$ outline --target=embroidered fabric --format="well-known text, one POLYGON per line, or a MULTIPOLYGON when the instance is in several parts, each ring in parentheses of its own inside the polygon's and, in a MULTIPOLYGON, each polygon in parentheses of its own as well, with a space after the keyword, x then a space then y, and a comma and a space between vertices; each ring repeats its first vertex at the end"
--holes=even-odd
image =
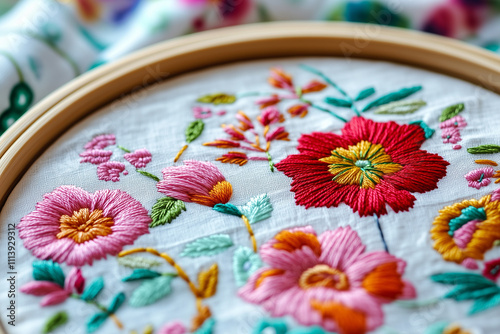
MULTIPOLYGON (((441 284, 446 278, 430 276, 447 273, 468 272, 480 275, 486 261, 489 279, 499 277, 494 270, 500 256, 500 246, 484 252, 484 261, 478 259, 479 269, 474 270, 444 258, 434 247, 431 231, 435 219, 443 208, 471 199, 479 200, 499 188, 495 182, 472 188, 464 175, 478 168, 498 168, 474 162, 487 159, 500 162, 499 154, 469 154, 467 148, 500 143, 500 120, 495 116, 500 107, 500 98, 495 94, 463 81, 412 67, 376 61, 324 58, 287 58, 236 63, 187 74, 142 90, 117 101, 88 117, 67 131, 36 161, 14 189, 0 215, 1 229, 0 249, 7 249, 8 224, 16 224, 33 211, 44 195, 63 185, 80 187, 91 194, 104 189, 124 191, 149 211, 165 195, 159 192, 154 178, 141 172, 164 179, 166 167, 183 166, 187 160, 207 161, 213 163, 224 177, 213 170, 202 177, 214 176, 206 197, 185 202, 185 212, 180 205, 174 220, 165 218, 122 249, 149 247, 169 254, 193 282, 203 282, 206 298, 198 310, 194 292, 165 260, 148 254, 135 254, 161 263, 158 267, 151 261, 145 264, 150 271, 139 273, 151 281, 160 277, 158 289, 169 283, 172 290, 152 304, 139 307, 150 295, 132 296, 141 283, 133 279, 121 282, 134 271, 123 264, 125 260, 109 254, 106 259, 94 259, 93 264, 81 266, 81 274, 88 283, 103 276, 105 284, 98 300, 107 306, 118 293, 123 292, 127 298, 114 315, 119 318, 127 332, 134 330, 140 333, 150 324, 156 331, 169 322, 175 330, 189 331, 194 316, 205 317, 211 312, 210 320, 198 318, 206 327, 215 319, 214 333, 252 333, 261 320, 271 316, 260 303, 251 304, 240 297, 237 292, 249 277, 244 270, 270 270, 274 267, 252 255, 252 241, 246 226, 250 226, 259 247, 270 242, 280 231, 309 225, 318 237, 327 231, 349 226, 358 235, 368 254, 385 250, 373 215, 361 216, 342 201, 338 207, 306 207, 296 204, 290 178, 276 168, 272 173, 268 159, 256 159, 242 165, 225 163, 215 160, 234 148, 222 149, 202 143, 229 138, 221 124, 237 124, 237 111, 244 111, 261 133, 267 120, 255 121, 262 111, 256 101, 264 96, 250 96, 247 92, 282 93, 268 84, 269 68, 280 67, 302 86, 321 77, 298 67, 304 63, 320 70, 352 97, 367 87, 375 87, 375 95, 358 103, 359 110, 375 99, 405 87, 423 86, 408 101, 424 100, 413 113, 375 113, 375 109, 362 113, 363 117, 379 122, 394 121, 401 125, 420 120, 437 132, 422 143, 420 149, 440 156, 449 163, 445 176, 425 193, 411 192, 416 199, 413 208, 396 213, 390 208, 378 220, 391 256, 406 262, 406 269, 398 268, 398 274, 415 288, 417 298, 412 301, 391 300, 370 316, 384 323, 372 333, 422 333, 436 322, 459 322, 465 328, 492 334, 500 326, 497 306, 467 317, 472 301, 437 300, 454 287, 441 284), (460 150, 441 139, 440 118, 444 109, 459 103, 465 104, 459 120, 465 120, 466 126, 460 128, 460 150), (184 256, 188 244, 211 235, 221 235, 215 243, 216 252, 184 256), (252 215, 249 200, 263 194, 268 194, 273 210, 270 217, 252 215), (185 129, 201 115, 204 123, 204 131, 191 141, 176 164, 173 160, 186 143, 185 129), (208 105, 196 101, 199 97, 220 92, 237 95, 234 104, 208 105), (98 166, 111 162, 123 164, 126 168, 110 177, 100 177, 98 166), (218 187, 224 179, 232 186, 231 206, 211 208, 227 201, 218 187), (105 146, 83 147, 99 134, 115 135, 105 146), (90 152, 80 155, 88 149, 112 151, 112 155, 90 152), (217 291, 213 296, 214 273, 218 271, 217 291), (429 307, 416 306, 433 300, 429 307), (170 272, 172 276, 157 275, 170 272)), ((38 259, 25 247, 16 229, 16 327, 9 326, 4 315, 1 320, 9 333, 39 333, 48 319, 59 311, 67 311, 69 321, 53 333, 86 333, 85 321, 96 312, 90 305, 70 297, 62 304, 40 307, 40 297, 21 293, 18 288, 32 281, 32 262, 38 259)), ((339 135, 346 123, 323 111, 309 107, 306 117, 294 117, 286 110, 297 104, 297 100, 284 100, 275 106, 285 117, 284 123, 272 124, 273 115, 267 115, 272 130, 284 125, 290 140, 276 140, 269 151, 275 164, 298 152, 298 139, 304 134, 315 132, 332 132, 339 135)), ((306 94, 308 100, 349 120, 356 116, 353 110, 330 105, 324 102, 325 97, 344 99, 340 93, 329 85, 326 89, 306 94)), ((458 232, 460 227, 474 228, 482 215, 472 215, 455 227, 462 243, 471 238, 467 231, 458 232)), ((0 309, 8 308, 8 285, 4 279, 0 285, 0 309)), ((95 333, 118 333, 120 329, 111 321, 105 321, 95 333)), ((290 331, 301 324, 295 321, 301 317, 288 314, 286 321, 290 331)), ((342 274, 336 268, 316 267, 318 273, 342 274)), ((313 272, 306 272, 305 284, 316 284, 313 272)), ((68 276, 73 267, 61 262, 62 271, 68 276)), ((292 258, 288 259, 298 266, 308 261, 292 258)), ((7 268, 7 257, 2 255, 1 268, 7 268)), ((334 306, 323 304, 322 313, 334 306)), ((205 167, 193 164, 202 174, 205 167)), ((393 134, 385 133, 388 142, 393 134)), ((203 183, 191 187, 202 189, 203 183)), ((417 178, 409 172, 408 178, 417 178)))

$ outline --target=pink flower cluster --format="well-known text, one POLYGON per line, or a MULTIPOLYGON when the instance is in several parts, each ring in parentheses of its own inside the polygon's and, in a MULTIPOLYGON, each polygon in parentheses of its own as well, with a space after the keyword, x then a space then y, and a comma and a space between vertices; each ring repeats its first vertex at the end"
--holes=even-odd
MULTIPOLYGON (((116 145, 116 138, 114 134, 103 134, 95 137, 84 146, 85 151, 79 154, 81 158, 80 163, 90 163, 98 166, 97 169, 98 180, 118 182, 121 174, 126 175, 128 174, 125 166, 122 162, 114 161, 110 161, 113 154, 113 152, 109 150, 104 150, 109 146, 116 145)), ((152 161, 152 155, 147 149, 140 149, 133 152, 126 153, 123 158, 126 160, 137 169, 146 167, 148 163, 152 161)))
MULTIPOLYGON (((467 126, 465 119, 461 116, 455 116, 450 119, 445 121, 440 124, 440 127, 442 131, 442 138, 444 143, 456 144, 462 140, 461 137, 460 130, 467 126)), ((454 145, 452 149, 461 149, 461 145, 454 145)))
POLYGON ((468 182, 468 186, 471 187, 478 189, 485 186, 489 185, 491 183, 491 179, 495 173, 495 170, 491 167, 486 167, 482 168, 479 168, 471 171, 465 175, 465 178, 468 182))

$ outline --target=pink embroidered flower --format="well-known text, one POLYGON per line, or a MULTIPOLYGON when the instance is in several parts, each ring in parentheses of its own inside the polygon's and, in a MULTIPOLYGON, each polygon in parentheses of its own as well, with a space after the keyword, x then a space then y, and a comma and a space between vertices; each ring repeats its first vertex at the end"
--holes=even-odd
POLYGON ((315 80, 312 81, 307 84, 308 85, 303 86, 301 90, 303 94, 314 92, 318 92, 324 90, 327 86, 325 83, 315 80))
POLYGON ((61 186, 52 192, 45 195, 42 201, 37 204, 35 210, 23 218, 18 225, 19 235, 24 242, 24 246, 40 259, 51 259, 56 262, 76 266, 91 265, 93 261, 105 258, 107 254, 116 255, 122 250, 123 246, 132 244, 139 236, 148 233, 148 226, 151 221, 147 211, 139 202, 123 191, 117 190, 101 190, 91 194, 80 188, 72 186, 61 186))
POLYGON ((248 141, 245 136, 244 133, 241 132, 232 125, 223 125, 225 124, 222 125, 224 132, 225 132, 229 135, 230 135, 232 140, 249 142, 248 141))
POLYGON ((493 191, 491 199, 491 201, 500 201, 500 189, 496 189, 498 190, 493 191))
POLYGON ((460 132, 458 128, 444 128, 442 131, 443 144, 444 143, 450 143, 455 144, 461 141, 461 139, 460 132))
POLYGON ((258 121, 264 126, 268 126, 269 125, 280 122, 280 123, 284 122, 284 117, 275 106, 271 106, 262 110, 261 115, 257 117, 258 121))
POLYGON ((295 117, 300 116, 301 118, 305 117, 308 113, 308 105, 304 104, 298 104, 291 107, 287 110, 289 114, 293 117, 295 117))
POLYGON ((278 127, 272 131, 268 133, 267 133, 265 137, 268 142, 275 140, 278 140, 289 141, 288 135, 289 135, 288 131, 287 133, 284 127, 278 127))
POLYGON ((101 150, 107 147, 108 146, 117 144, 116 143, 116 139, 114 134, 106 134, 102 135, 99 135, 95 137, 83 147, 87 150, 92 150, 96 149, 101 150))
POLYGON ((140 149, 130 153, 125 153, 124 158, 129 162, 136 168, 142 168, 146 167, 148 163, 152 161, 152 156, 150 152, 146 149, 140 149))
POLYGON ((188 332, 185 326, 180 322, 172 322, 167 324, 161 328, 158 334, 183 334, 188 333, 188 332))
POLYGON ((41 301, 41 306, 49 306, 62 303, 74 293, 81 294, 83 291, 85 280, 83 277, 79 268, 73 268, 65 279, 64 287, 62 287, 56 283, 49 281, 33 281, 26 284, 20 288, 20 292, 27 294, 38 296, 46 296, 41 301))
POLYGON ((483 276, 495 282, 496 282, 496 280, 500 278, 500 258, 498 259, 493 260, 486 262, 485 261, 485 266, 483 270, 483 276))
POLYGON ((212 112, 210 108, 209 107, 205 107, 195 106, 197 107, 193 107, 193 109, 194 117, 197 119, 204 119, 209 118, 212 116, 212 112))
POLYGON ((250 129, 254 129, 254 126, 251 120, 250 119, 244 112, 240 111, 236 114, 235 118, 239 121, 240 125, 239 127, 242 131, 246 131, 250 129))
POLYGON ((468 186, 471 187, 478 189, 485 186, 489 185, 491 183, 491 179, 490 178, 494 176, 495 170, 491 167, 482 167, 484 168, 479 168, 472 171, 471 171, 465 175, 465 178, 468 182, 468 186))
POLYGON ((113 161, 109 162, 106 162, 101 164, 97 167, 97 171, 98 179, 100 180, 118 182, 120 179, 120 173, 122 173, 123 172, 126 176, 125 169, 125 165, 120 162, 113 161))
POLYGON ((383 315, 382 305, 400 299, 413 298, 417 295, 412 284, 402 279, 406 265, 404 261, 388 253, 380 251, 365 252, 365 247, 356 232, 347 227, 325 232, 318 237, 311 226, 282 231, 261 247, 260 253, 262 260, 270 266, 259 270, 253 274, 245 286, 239 290, 239 295, 248 302, 259 304, 274 317, 291 316, 299 323, 307 326, 318 325, 329 331, 337 331, 344 334, 364 333, 375 329, 383 324, 383 315))
POLYGON ((105 162, 109 161, 111 156, 113 153, 112 151, 108 151, 100 149, 91 149, 86 151, 79 154, 80 157, 82 157, 80 163, 89 163, 98 165, 105 162))
POLYGON ((279 68, 272 68, 270 77, 268 78, 269 84, 276 88, 279 88, 287 90, 295 94, 295 90, 292 77, 281 69, 279 68))
POLYGON ((455 128, 462 129, 466 127, 468 125, 463 117, 458 115, 459 116, 455 116, 450 119, 440 123, 440 127, 441 129, 450 128, 455 128))
POLYGON ((276 94, 271 95, 271 96, 259 99, 255 102, 255 104, 260 106, 261 109, 274 105, 280 102, 281 102, 281 98, 276 94))
POLYGON ((227 182, 216 166, 209 162, 191 161, 189 160, 184 162, 184 166, 173 166, 162 169, 164 179, 157 184, 158 191, 168 196, 187 202, 193 202, 212 207, 219 203, 225 204, 229 201, 232 195, 232 185, 227 182))

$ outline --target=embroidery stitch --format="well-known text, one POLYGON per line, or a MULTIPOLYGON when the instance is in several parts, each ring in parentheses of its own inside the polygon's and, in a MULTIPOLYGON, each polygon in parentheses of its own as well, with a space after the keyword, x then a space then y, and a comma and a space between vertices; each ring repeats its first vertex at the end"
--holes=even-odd
POLYGON ((347 227, 325 232, 318 237, 311 226, 283 230, 261 247, 260 252, 263 262, 271 266, 260 269, 254 273, 244 287, 239 290, 239 295, 248 302, 260 305, 273 316, 281 316, 290 315, 298 322, 305 325, 321 325, 325 330, 347 333, 362 333, 373 330, 382 324, 383 315, 381 305, 398 299, 415 298, 415 291, 412 285, 401 278, 404 273, 405 262, 385 252, 375 252, 365 253, 365 248, 356 232, 347 227), (340 295, 360 299, 356 302, 347 305, 338 299, 340 295))
POLYGON ((488 154, 499 153, 500 151, 500 146, 498 145, 489 144, 485 145, 481 145, 476 147, 472 147, 467 149, 467 152, 471 154, 488 154))
POLYGON ((177 162, 188 147, 188 145, 199 137, 202 133, 204 129, 204 123, 201 119, 197 119, 189 124, 185 131, 186 142, 187 144, 183 146, 174 159, 174 162, 177 162))
POLYGON ((64 311, 59 311, 50 318, 47 321, 44 326, 43 331, 44 334, 47 334, 52 332, 58 328, 62 326, 68 322, 68 314, 64 311))
MULTIPOLYGON (((442 135, 443 143, 449 143, 456 144, 462 140, 461 137, 460 130, 466 127, 467 123, 463 117, 458 115, 460 113, 464 110, 465 106, 463 103, 455 104, 444 109, 439 119, 440 123, 440 127, 442 131, 442 135)), ((461 145, 455 145, 451 147, 456 150, 463 148, 461 145)))
POLYGON ((465 178, 468 182, 468 186, 471 187, 478 189, 485 186, 489 185, 491 183, 491 179, 494 175, 495 174, 495 170, 491 167, 487 167, 485 168, 481 168, 471 171, 464 176, 465 178))
POLYGON ((38 203, 35 210, 21 219, 17 226, 20 238, 24 240, 24 245, 35 256, 41 259, 51 259, 56 262, 76 266, 91 265, 93 261, 105 258, 107 254, 117 255, 125 245, 133 243, 139 236, 148 233, 148 226, 151 221, 147 211, 142 204, 123 191, 117 190, 100 190, 93 194, 89 193, 82 189, 72 186, 61 186, 52 192, 45 195, 42 201, 38 203))
POLYGON ((476 162, 474 163, 479 164, 484 164, 492 166, 498 166, 498 165, 495 161, 484 159, 479 159, 474 161, 476 162))
POLYGON ((191 258, 203 256, 210 256, 218 254, 233 246, 233 243, 229 235, 225 234, 216 234, 206 237, 200 238, 186 245, 180 256, 187 257, 191 257, 191 258))

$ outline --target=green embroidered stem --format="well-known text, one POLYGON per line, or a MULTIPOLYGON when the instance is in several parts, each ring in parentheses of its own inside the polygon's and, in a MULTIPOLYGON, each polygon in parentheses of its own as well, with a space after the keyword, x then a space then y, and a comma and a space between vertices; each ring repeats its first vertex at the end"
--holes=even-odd
POLYGON ((327 109, 319 106, 315 104, 310 101, 300 98, 300 102, 301 101, 307 104, 312 107, 321 111, 326 112, 340 120, 346 123, 348 122, 346 119, 327 109))
POLYGON ((317 75, 319 76, 346 98, 348 102, 350 102, 351 106, 350 108, 354 111, 357 116, 361 116, 360 112, 358 110, 354 104, 354 102, 352 98, 339 86, 323 73, 320 71, 314 68, 304 64, 301 64, 298 66, 307 71, 317 75))
POLYGON ((274 172, 274 164, 272 160, 272 158, 269 152, 266 152, 267 157, 268 159, 271 172, 274 172))
POLYGON ((86 303, 94 306, 104 313, 105 313, 114 321, 116 325, 119 329, 123 329, 123 325, 120 320, 116 317, 114 313, 109 311, 106 307, 94 300, 85 300, 81 299, 79 295, 75 294, 72 294, 71 297, 86 302, 86 303))
POLYGON ((161 181, 160 180, 158 177, 148 172, 137 169, 136 170, 137 172, 143 175, 152 179, 157 182, 161 181))
POLYGON ((483 145, 475 147, 468 148, 467 151, 468 153, 473 154, 488 154, 499 153, 500 151, 500 147, 499 145, 487 144, 488 145, 483 145))
POLYGON ((118 148, 127 153, 131 153, 131 151, 119 145, 117 145, 118 148))
POLYGON ((19 79, 20 82, 24 82, 24 76, 20 67, 16 60, 8 53, 4 51, 0 50, 0 54, 6 57, 12 64, 15 68, 18 75, 19 79))

